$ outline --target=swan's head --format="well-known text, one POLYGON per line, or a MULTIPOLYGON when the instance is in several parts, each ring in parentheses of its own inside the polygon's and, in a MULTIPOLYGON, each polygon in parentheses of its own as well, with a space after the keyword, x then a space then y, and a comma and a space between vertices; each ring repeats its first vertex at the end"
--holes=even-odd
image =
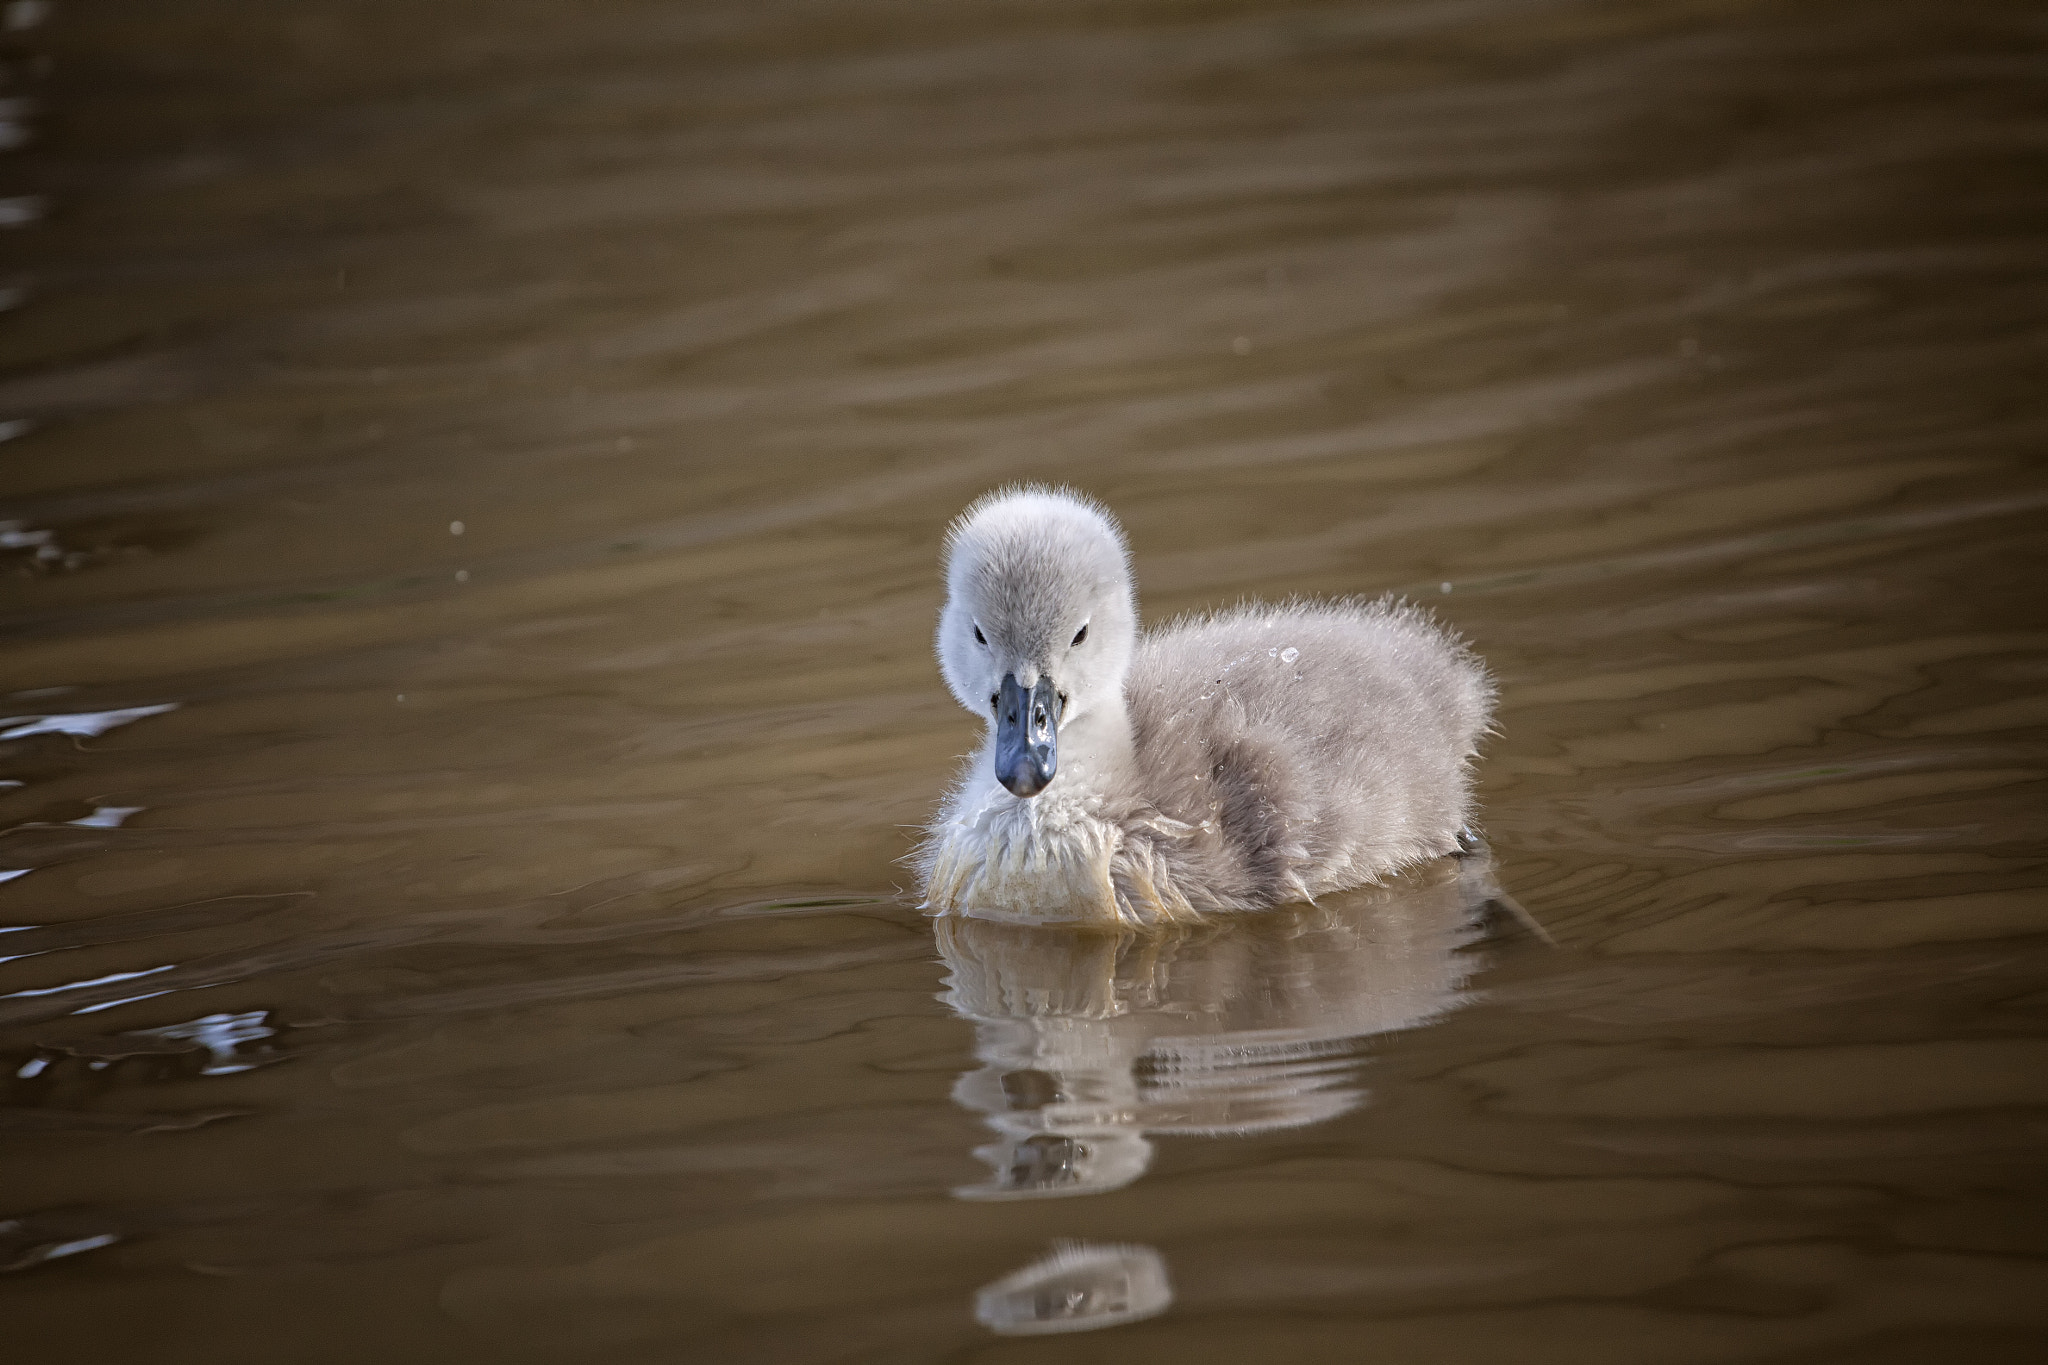
POLYGON ((956 699, 994 726, 996 777, 1018 797, 1034 797, 1052 781, 1057 770, 1059 731, 1106 705, 1118 704, 1135 644, 1137 617, 1124 538, 1114 519, 1092 501, 1069 490, 1032 487, 995 492, 973 503, 949 531, 946 561, 947 600, 938 627, 936 646, 942 672, 956 699))

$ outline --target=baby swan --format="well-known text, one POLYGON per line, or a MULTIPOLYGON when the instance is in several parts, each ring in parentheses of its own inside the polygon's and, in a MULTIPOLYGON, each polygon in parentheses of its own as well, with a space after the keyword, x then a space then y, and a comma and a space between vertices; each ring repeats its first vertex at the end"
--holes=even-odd
POLYGON ((1174 622, 1141 636, 1123 532, 1103 508, 1070 490, 1034 487, 987 494, 950 528, 936 654, 949 689, 990 727, 915 856, 928 910, 1003 920, 1145 925, 1301 900, 1363 883, 1458 848, 1470 807, 1469 764, 1489 723, 1494 690, 1480 660, 1422 611, 1396 600, 1253 604, 1174 622))

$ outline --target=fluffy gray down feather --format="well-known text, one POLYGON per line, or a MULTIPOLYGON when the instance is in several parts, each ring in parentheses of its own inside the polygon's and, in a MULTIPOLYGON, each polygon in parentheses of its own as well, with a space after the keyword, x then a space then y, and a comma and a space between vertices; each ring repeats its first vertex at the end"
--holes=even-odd
POLYGON ((1166 831, 1140 820, 1125 823, 1126 840, 1150 840, 1154 863, 1198 911, 1260 907, 1375 881, 1390 871, 1454 851, 1470 814, 1470 764, 1490 723, 1495 688, 1477 657, 1424 611, 1394 598, 1245 605, 1169 623, 1142 636, 1126 684, 1136 759, 1133 798, 1194 831, 1166 831))

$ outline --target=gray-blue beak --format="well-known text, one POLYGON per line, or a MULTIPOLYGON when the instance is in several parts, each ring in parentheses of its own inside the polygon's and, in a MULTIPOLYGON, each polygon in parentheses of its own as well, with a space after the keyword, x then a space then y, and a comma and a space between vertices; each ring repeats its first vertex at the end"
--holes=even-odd
POLYGON ((996 707, 995 767, 998 780, 1014 795, 1024 798, 1036 796, 1050 784, 1057 770, 1057 732, 1062 702, 1050 679, 1043 677, 1027 692, 1012 673, 1003 678, 996 707))

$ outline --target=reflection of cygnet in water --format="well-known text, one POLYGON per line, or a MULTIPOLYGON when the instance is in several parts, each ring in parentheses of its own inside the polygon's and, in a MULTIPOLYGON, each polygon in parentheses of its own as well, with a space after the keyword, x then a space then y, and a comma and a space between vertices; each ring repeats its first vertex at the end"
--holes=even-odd
POLYGON ((1357 1038, 1426 1023, 1461 1004, 1472 960, 1458 950, 1476 938, 1482 908, 1501 897, 1485 852, 1428 867, 1389 886, 1248 917, 1140 935, 948 917, 934 922, 938 945, 950 970, 945 1002, 976 1025, 979 1068, 960 1077, 954 1099, 982 1114, 999 1139, 975 1152, 994 1169, 990 1180, 955 1190, 964 1199, 1017 1199, 1103 1192, 1134 1182, 1151 1163, 1151 1134, 1249 1135, 1333 1119, 1359 1103, 1357 1038))
POLYGON ((1097 1245, 1064 1241, 1044 1258, 983 1288, 976 1294, 975 1318, 1001 1335, 1034 1335, 1092 1330, 1153 1317, 1170 1306, 1172 1295, 1163 1258, 1152 1248, 1136 1245, 1097 1245))

